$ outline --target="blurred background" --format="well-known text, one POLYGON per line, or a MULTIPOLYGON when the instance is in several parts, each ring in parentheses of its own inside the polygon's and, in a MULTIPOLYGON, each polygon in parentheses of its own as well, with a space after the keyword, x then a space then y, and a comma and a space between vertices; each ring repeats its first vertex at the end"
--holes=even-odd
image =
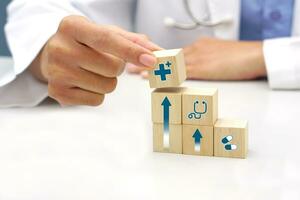
POLYGON ((4 35, 4 25, 6 21, 6 7, 10 0, 0 0, 0 25, 1 29, 0 34, 0 56, 8 56, 10 55, 4 35))

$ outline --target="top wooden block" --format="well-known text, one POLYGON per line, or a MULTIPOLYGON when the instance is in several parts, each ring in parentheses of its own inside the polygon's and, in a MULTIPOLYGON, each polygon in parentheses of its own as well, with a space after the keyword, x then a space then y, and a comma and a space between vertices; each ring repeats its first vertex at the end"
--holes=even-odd
POLYGON ((186 88, 183 93, 182 100, 182 118, 183 124, 197 125, 208 126, 213 126, 216 121, 218 117, 218 90, 215 88, 186 88))
POLYGON ((173 49, 171 50, 165 50, 157 51, 153 52, 154 54, 157 58, 157 62, 154 69, 149 71, 149 79, 150 87, 153 88, 175 87, 180 86, 180 85, 186 78, 186 69, 183 52, 182 49, 173 49))

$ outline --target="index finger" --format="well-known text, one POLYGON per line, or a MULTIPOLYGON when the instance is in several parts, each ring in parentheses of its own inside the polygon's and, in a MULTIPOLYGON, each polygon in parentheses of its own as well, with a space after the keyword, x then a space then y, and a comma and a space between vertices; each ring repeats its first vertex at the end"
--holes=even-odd
POLYGON ((120 28, 116 26, 105 26, 109 29, 120 35, 133 42, 136 43, 141 46, 149 50, 154 51, 163 50, 163 48, 162 48, 156 44, 152 42, 151 41, 146 35, 137 33, 129 32, 120 28))
POLYGON ((101 53, 105 52, 113 55, 133 64, 140 65, 147 67, 153 67, 157 60, 150 50, 147 49, 127 39, 103 26, 97 25, 87 21, 83 21, 80 23, 76 23, 75 31, 72 31, 74 37, 77 41, 86 45, 98 52, 101 53))

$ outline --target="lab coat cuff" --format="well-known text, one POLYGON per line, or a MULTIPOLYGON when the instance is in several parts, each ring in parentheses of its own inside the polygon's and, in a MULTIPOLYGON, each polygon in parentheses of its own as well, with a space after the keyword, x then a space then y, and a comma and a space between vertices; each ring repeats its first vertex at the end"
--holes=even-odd
POLYGON ((13 81, 0 88, 0 108, 17 107, 32 107, 36 106, 41 103, 44 99, 48 97, 48 93, 47 84, 41 82, 36 79, 29 71, 30 70, 27 70, 21 74, 13 81))
POLYGON ((31 21, 31 20, 24 22, 22 20, 14 23, 9 23, 5 26, 5 30, 9 47, 10 47, 14 62, 14 71, 16 75, 21 74, 29 66, 39 53, 43 47, 47 42, 51 36, 55 34, 58 28, 60 22, 65 15, 59 15, 47 14, 47 15, 36 17, 36 19, 31 21), (23 31, 22 35, 17 31, 17 27, 23 27, 27 26, 23 23, 29 23, 33 24, 26 27, 33 30, 35 31, 23 31))
POLYGON ((296 55, 297 50, 292 47, 297 45, 294 45, 299 42, 299 38, 281 38, 279 39, 273 39, 265 40, 263 44, 263 50, 264 56, 267 72, 269 84, 272 89, 296 89, 300 88, 300 73, 299 64, 300 62, 299 55, 296 55))
POLYGON ((48 96, 47 85, 39 81, 34 77, 30 73, 27 69, 30 64, 34 60, 50 37, 56 32, 63 15, 57 16, 59 15, 52 16, 41 16, 38 20, 31 23, 33 26, 29 25, 29 29, 35 26, 40 27, 34 31, 23 31, 23 35, 16 31, 16 26, 24 27, 26 25, 21 21, 7 25, 5 29, 8 33, 7 36, 8 42, 14 59, 14 64, 12 63, 4 66, 0 78, 0 94, 2 93, 0 101, 0 107, 30 107, 38 105, 41 102, 48 96), (41 24, 44 19, 47 23, 41 24), (53 19, 47 21, 49 17, 53 19))

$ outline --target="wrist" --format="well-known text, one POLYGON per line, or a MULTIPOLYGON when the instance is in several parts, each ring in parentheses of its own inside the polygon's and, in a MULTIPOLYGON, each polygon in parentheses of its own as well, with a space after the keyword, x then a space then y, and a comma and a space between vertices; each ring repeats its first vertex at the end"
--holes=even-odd
POLYGON ((44 58, 42 57, 45 57, 44 52, 44 48, 43 48, 38 55, 33 61, 30 65, 29 68, 30 73, 37 79, 43 82, 47 83, 48 81, 47 76, 45 71, 46 71, 43 66, 44 66, 43 63, 44 58))
POLYGON ((247 55, 247 57, 245 59, 246 63, 244 63, 244 67, 245 65, 248 69, 249 75, 250 77, 248 78, 258 78, 265 77, 267 74, 265 62, 263 52, 263 42, 259 41, 257 42, 247 42, 243 43, 247 46, 245 49, 245 55, 247 55))
POLYGON ((256 55, 254 57, 257 75, 259 77, 265 77, 267 75, 266 66, 264 58, 263 49, 263 42, 255 42, 256 50, 256 55))

